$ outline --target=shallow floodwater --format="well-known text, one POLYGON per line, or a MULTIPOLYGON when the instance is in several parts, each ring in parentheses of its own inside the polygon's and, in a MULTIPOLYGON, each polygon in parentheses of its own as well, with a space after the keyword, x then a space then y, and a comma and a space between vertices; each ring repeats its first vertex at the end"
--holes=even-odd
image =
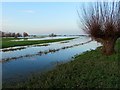
POLYGON ((86 42, 90 40, 90 38, 86 37, 81 37, 71 40, 59 42, 49 43, 49 45, 47 46, 33 46, 27 47, 24 49, 12 51, 8 51, 4 52, 1 51, 2 55, 2 59, 5 59, 15 57, 17 58, 16 59, 10 60, 2 63, 2 68, 3 82, 21 80, 25 78, 32 73, 41 72, 54 68, 57 64, 58 63, 64 63, 70 60, 72 60, 72 57, 77 54, 79 54, 88 50, 95 49, 97 49, 95 48, 101 45, 94 41, 81 45, 75 46, 73 46, 77 44, 86 42), (59 51, 49 53, 41 55, 37 55, 35 54, 41 51, 42 52, 52 49, 58 49, 67 46, 72 46, 74 47, 64 49, 60 49, 59 51), (23 57, 30 54, 35 56, 27 57, 23 57), (16 57, 23 56, 22 58, 18 58, 16 57))
POLYGON ((38 38, 30 38, 26 39, 28 38, 24 39, 14 40, 12 41, 18 41, 31 40, 44 40, 57 39, 68 38, 72 38, 77 37, 79 36, 57 36, 55 37, 50 37, 38 38))

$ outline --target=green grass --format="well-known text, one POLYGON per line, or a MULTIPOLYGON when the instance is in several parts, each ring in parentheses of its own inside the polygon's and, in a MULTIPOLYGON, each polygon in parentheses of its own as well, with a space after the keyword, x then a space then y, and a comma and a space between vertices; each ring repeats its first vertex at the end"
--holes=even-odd
POLYGON ((17 40, 24 39, 25 40, 29 38, 20 38, 8 37, 3 37, 5 38, 1 38, 0 40, 4 41, 17 40))
MULTIPOLYGON (((85 52, 82 54, 77 56, 71 61, 67 63, 59 65, 53 70, 49 71, 45 73, 41 74, 38 73, 34 75, 27 81, 23 83, 20 83, 16 85, 10 86, 8 87, 21 88, 120 88, 119 86, 120 84, 119 75, 120 77, 120 72, 119 68, 120 68, 119 64, 120 56, 120 41, 118 41, 115 48, 116 48, 117 53, 110 56, 106 56, 100 53, 100 47, 95 50, 85 52)), ((3 86, 4 88, 7 86, 3 86)))
POLYGON ((35 41, 31 40, 17 41, 10 41, 13 40, 18 40, 20 39, 10 38, 2 38, 2 48, 6 48, 10 47, 21 46, 30 45, 37 44, 48 43, 62 41, 75 39, 73 38, 69 38, 57 39, 43 40, 33 40, 35 41))

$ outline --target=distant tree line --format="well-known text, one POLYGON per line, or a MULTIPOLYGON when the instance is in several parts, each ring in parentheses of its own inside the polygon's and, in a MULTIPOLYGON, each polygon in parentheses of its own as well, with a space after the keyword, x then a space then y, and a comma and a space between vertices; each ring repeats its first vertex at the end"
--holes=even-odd
POLYGON ((52 33, 48 36, 51 37, 56 37, 57 35, 53 33, 52 33))
POLYGON ((6 32, 4 32, 0 31, 0 37, 16 37, 14 38, 21 37, 25 37, 29 36, 28 33, 24 32, 22 33, 24 34, 18 33, 6 32))

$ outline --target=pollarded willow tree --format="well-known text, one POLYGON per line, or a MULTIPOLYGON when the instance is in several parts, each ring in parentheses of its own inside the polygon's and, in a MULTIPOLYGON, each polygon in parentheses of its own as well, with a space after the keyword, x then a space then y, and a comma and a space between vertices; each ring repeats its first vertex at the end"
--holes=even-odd
MULTIPOLYGON (((86 33, 90 35, 90 37, 98 42, 100 42, 103 46, 102 45, 102 50, 104 54, 109 55, 113 54, 115 51, 114 47, 115 45, 116 40, 120 37, 120 2, 99 2, 92 4, 91 6, 91 3, 89 8, 85 8, 85 7, 83 8, 82 21, 83 27, 84 25, 83 29, 86 33)), ((80 17, 79 11, 78 14, 80 17)))

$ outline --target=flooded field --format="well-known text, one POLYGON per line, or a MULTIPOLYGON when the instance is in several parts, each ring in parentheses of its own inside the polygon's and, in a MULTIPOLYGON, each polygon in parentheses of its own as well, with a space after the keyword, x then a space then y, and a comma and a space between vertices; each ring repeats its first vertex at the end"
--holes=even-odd
POLYGON ((68 38, 77 37, 79 36, 57 36, 55 37, 50 37, 38 38, 28 38, 17 40, 12 40, 14 41, 18 41, 31 40, 48 40, 53 39, 57 39, 68 38))
POLYGON ((68 61, 73 59, 71 58, 78 54, 82 53, 88 50, 95 49, 97 49, 95 48, 101 45, 94 41, 93 41, 88 37, 82 37, 81 35, 81 37, 73 39, 73 40, 62 41, 58 42, 43 44, 39 44, 27 46, 15 47, 5 50, 1 50, 0 52, 2 55, 2 59, 0 63, 2 63, 2 66, 3 82, 11 81, 22 80, 28 76, 34 73, 39 72, 43 72, 50 69, 54 68, 57 64, 68 62, 68 61))

